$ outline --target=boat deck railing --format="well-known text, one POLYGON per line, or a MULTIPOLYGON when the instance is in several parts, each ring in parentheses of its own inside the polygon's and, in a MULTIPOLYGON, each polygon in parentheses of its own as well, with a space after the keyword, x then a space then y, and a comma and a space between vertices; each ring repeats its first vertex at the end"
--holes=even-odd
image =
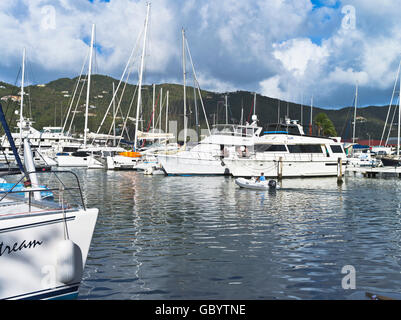
POLYGON ((0 206, 7 206, 13 203, 27 203, 30 212, 33 207, 37 207, 57 210, 61 209, 65 210, 74 207, 80 207, 86 211, 86 208, 82 191, 78 177, 74 172, 62 170, 58 171, 28 172, 22 175, 17 181, 10 183, 11 187, 4 190, 0 191, 0 206), (37 186, 31 185, 29 177, 32 173, 37 175, 39 181, 37 186), (68 187, 60 178, 60 175, 63 175, 68 173, 69 177, 68 187), (35 193, 40 193, 40 201, 35 197, 35 193), (40 178, 47 176, 46 182, 40 178))

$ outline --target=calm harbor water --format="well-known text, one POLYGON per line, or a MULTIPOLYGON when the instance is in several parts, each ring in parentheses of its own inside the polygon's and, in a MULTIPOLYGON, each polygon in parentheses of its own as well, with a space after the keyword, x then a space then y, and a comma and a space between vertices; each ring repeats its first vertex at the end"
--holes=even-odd
POLYGON ((401 180, 394 178, 365 179, 360 176, 347 175, 342 185, 338 187, 336 178, 297 179, 283 180, 281 189, 274 192, 267 192, 239 189, 231 177, 180 177, 146 176, 138 172, 128 171, 122 172, 76 169, 79 174, 87 206, 100 208, 100 212, 80 289, 79 299, 203 299, 364 299, 366 290, 377 294, 398 295, 401 289, 401 180), (352 265, 356 272, 356 289, 346 290, 342 288, 342 267, 352 265))

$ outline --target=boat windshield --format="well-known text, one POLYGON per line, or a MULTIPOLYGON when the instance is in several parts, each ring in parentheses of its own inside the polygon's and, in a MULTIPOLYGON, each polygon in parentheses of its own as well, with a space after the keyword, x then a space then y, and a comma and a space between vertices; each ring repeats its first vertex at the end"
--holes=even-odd
POLYGON ((62 133, 62 127, 43 127, 43 129, 39 132, 43 133, 47 132, 52 133, 62 133))
POLYGON ((214 135, 224 135, 239 136, 243 136, 243 137, 247 136, 251 137, 255 135, 261 127, 252 126, 234 125, 233 124, 229 125, 224 125, 220 124, 222 125, 215 125, 212 127, 211 134, 214 135))
POLYGON ((298 134, 303 134, 300 130, 299 126, 295 124, 271 124, 267 125, 264 131, 265 134, 276 133, 298 134))

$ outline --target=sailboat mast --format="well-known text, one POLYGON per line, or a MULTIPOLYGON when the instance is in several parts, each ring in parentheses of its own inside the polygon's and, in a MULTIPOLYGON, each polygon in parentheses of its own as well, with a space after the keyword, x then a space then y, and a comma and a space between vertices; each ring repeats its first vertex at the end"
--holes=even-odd
POLYGON ((134 147, 136 151, 137 145, 138 134, 139 118, 139 110, 141 102, 142 82, 144 63, 145 54, 146 50, 146 42, 147 34, 148 20, 150 7, 150 3, 147 3, 147 13, 145 21, 145 27, 143 44, 141 60, 140 73, 139 77, 138 92, 137 108, 136 113, 136 121, 135 134, 134 147))
POLYGON ((152 132, 154 132, 154 121, 155 105, 155 84, 153 84, 153 94, 152 103, 153 107, 152 112, 152 132))
POLYGON ((197 104, 196 89, 196 82, 194 78, 194 88, 193 86, 194 99, 195 117, 196 130, 198 138, 198 140, 200 136, 199 127, 199 116, 197 104))
POLYGON ((22 134, 23 116, 23 111, 24 93, 24 86, 25 68, 26 50, 24 47, 23 51, 22 66, 22 70, 21 89, 20 110, 20 145, 22 148, 22 134))
POLYGON ((257 114, 256 113, 256 91, 254 94, 254 106, 253 115, 257 114))
POLYGON ((312 115, 313 111, 313 95, 311 98, 311 104, 310 119, 310 124, 309 131, 309 135, 312 135, 312 125, 313 119, 312 115))
MULTIPOLYGON (((169 107, 169 92, 167 89, 166 104, 166 114, 165 127, 165 131, 167 135, 168 132, 168 115, 169 109, 168 111, 169 107)), ((167 144, 167 140, 166 138, 166 142, 167 144)))
POLYGON ((303 99, 304 97, 302 92, 301 107, 301 126, 303 126, 303 99))
POLYGON ((225 105, 226 119, 226 126, 228 123, 228 108, 227 97, 227 93, 225 96, 225 105))
POLYGON ((401 113, 401 77, 400 80, 400 87, 398 107, 398 129, 397 146, 397 155, 399 158, 400 154, 400 131, 401 113))
MULTIPOLYGON (((159 128, 160 128, 159 132, 161 135, 162 129, 162 101, 163 93, 163 89, 161 86, 160 91, 160 95, 159 112, 159 128)), ((161 141, 161 139, 159 135, 159 144, 161 141)))
POLYGON ((85 117, 84 139, 84 148, 86 148, 87 142, 88 122, 89 99, 90 91, 91 74, 92 66, 93 46, 94 40, 95 24, 93 24, 92 27, 91 41, 90 48, 89 64, 88 69, 87 90, 86 102, 85 117))
POLYGON ((185 50, 185 32, 183 28, 182 29, 182 55, 183 75, 183 85, 184 105, 184 146, 186 146, 187 130, 186 108, 186 77, 185 50))
POLYGON ((243 99, 241 99, 241 116, 240 125, 243 125, 243 99))
POLYGON ((356 86, 355 98, 354 115, 353 132, 352 144, 353 143, 355 143, 355 137, 356 121, 356 113, 357 107, 358 91, 358 83, 357 81, 356 86))
POLYGON ((281 114, 280 109, 280 101, 278 98, 278 120, 277 120, 279 124, 280 122, 280 112, 281 114))
MULTIPOLYGON (((113 144, 114 148, 116 145, 116 128, 115 124, 116 112, 115 99, 113 99, 113 144)), ((112 83, 113 87, 113 96, 115 96, 115 86, 114 82, 112 83)))

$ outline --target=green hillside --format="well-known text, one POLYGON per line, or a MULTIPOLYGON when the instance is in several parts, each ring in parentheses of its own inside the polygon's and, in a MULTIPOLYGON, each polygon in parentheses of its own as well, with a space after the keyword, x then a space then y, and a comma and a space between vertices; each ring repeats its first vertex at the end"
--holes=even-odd
MULTIPOLYGON (((32 118, 35 122, 35 127, 40 129, 44 126, 63 126, 68 108, 76 112, 71 128, 75 133, 82 133, 84 125, 84 117, 86 98, 86 79, 81 79, 73 104, 71 102, 79 77, 71 79, 62 78, 41 86, 34 85, 25 87, 24 106, 24 116, 32 118)), ((305 131, 308 131, 311 106, 295 104, 263 96, 257 94, 256 101, 256 113, 262 125, 279 121, 278 109, 282 120, 288 112, 291 119, 303 120, 305 131)), ((90 104, 88 124, 91 131, 96 131, 103 118, 112 98, 113 88, 113 81, 117 89, 119 80, 103 75, 92 75, 91 80, 90 104)), ((388 107, 371 106, 357 109, 358 119, 357 123, 356 136, 362 139, 380 139, 387 113, 388 107)), ((163 98, 162 129, 165 130, 165 100, 167 89, 169 93, 169 120, 177 120, 179 132, 183 127, 183 85, 171 84, 157 84, 156 93, 157 106, 155 114, 156 120, 159 115, 159 98, 160 88, 163 88, 163 98)), ((244 91, 228 92, 228 114, 230 123, 239 123, 242 111, 244 121, 250 121, 254 98, 254 93, 244 91)), ((313 107, 313 117, 321 112, 325 112, 335 126, 338 135, 345 139, 351 139, 354 107, 349 107, 336 110, 330 110, 313 107)), ((210 125, 217 123, 225 123, 225 94, 202 91, 202 97, 210 125)), ((133 119, 136 115, 137 95, 133 96, 137 86, 122 82, 117 94, 119 106, 125 118, 131 105, 128 124, 131 134, 134 129, 133 119)), ((153 91, 152 85, 145 85, 142 92, 143 106, 141 128, 146 131, 151 123, 153 91)), ((1 101, 11 127, 15 127, 18 116, 14 112, 20 108, 20 102, 9 99, 1 101)), ((187 114, 189 118, 189 126, 195 128, 195 115, 194 92, 193 87, 187 86, 187 114)), ((17 96, 21 88, 0 81, 0 97, 17 96)), ((109 133, 113 112, 109 112, 100 132, 109 133)), ((201 128, 206 128, 206 124, 199 98, 197 103, 201 128)), ((118 119, 117 125, 122 126, 122 120, 118 119)), ((66 129, 71 125, 68 121, 66 129)))

